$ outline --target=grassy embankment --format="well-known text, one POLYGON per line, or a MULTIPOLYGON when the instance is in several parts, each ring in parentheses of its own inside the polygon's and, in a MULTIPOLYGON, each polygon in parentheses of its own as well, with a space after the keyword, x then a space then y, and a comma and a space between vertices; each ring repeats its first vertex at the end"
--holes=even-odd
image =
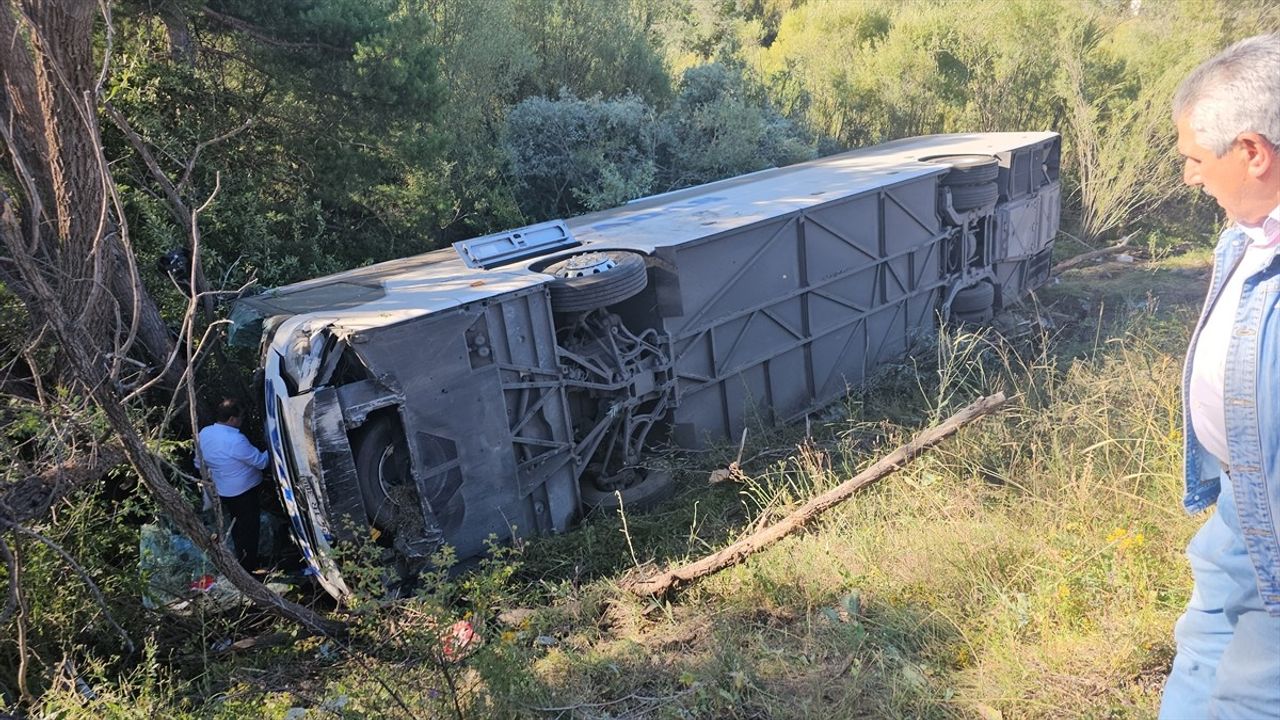
MULTIPOLYGON (((191 693, 196 716, 283 716, 292 708, 312 708, 307 717, 403 716, 402 701, 419 717, 628 717, 683 718, 1151 717, 1172 655, 1171 628, 1190 589, 1182 548, 1201 520, 1184 517, 1179 505, 1181 351, 1208 276, 1207 251, 1131 265, 1112 262, 1068 273, 1029 304, 1002 317, 997 332, 947 334, 932 350, 887 372, 874 386, 802 428, 750 431, 741 482, 708 486, 707 473, 732 461, 736 448, 682 457, 682 491, 654 513, 596 517, 566 536, 531 542, 517 552, 519 566, 490 567, 463 585, 397 608, 369 612, 350 641, 349 650, 313 638, 234 660, 208 660, 195 681, 167 678, 160 662, 141 669, 133 686, 101 689, 92 714, 186 713, 178 698, 191 693), (817 526, 683 592, 668 604, 639 600, 619 587, 639 567, 701 556, 854 474, 909 435, 976 397, 999 388, 1014 397, 1005 413, 981 420, 917 462, 830 513, 817 526), (444 598, 461 598, 485 641, 465 661, 442 664, 427 618, 444 598)), ((48 698, 62 707, 84 707, 69 693, 48 698)))

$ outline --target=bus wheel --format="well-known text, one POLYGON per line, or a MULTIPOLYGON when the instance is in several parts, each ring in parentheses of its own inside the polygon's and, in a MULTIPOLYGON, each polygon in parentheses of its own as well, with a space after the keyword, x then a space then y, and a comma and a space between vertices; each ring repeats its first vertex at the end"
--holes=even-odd
POLYGON ((627 251, 600 251, 576 254, 548 266, 540 271, 554 277, 548 284, 553 311, 562 313, 590 311, 623 301, 641 292, 647 285, 648 277, 644 255, 627 251))

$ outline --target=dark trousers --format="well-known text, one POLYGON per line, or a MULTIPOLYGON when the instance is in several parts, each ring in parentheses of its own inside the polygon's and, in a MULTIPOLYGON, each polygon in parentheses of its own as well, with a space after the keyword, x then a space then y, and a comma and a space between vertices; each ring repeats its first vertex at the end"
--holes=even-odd
POLYGON ((255 487, 239 495, 230 497, 220 496, 225 521, 232 522, 231 535, 235 548, 237 559, 246 570, 251 571, 258 569, 259 516, 260 508, 259 493, 260 485, 255 487))

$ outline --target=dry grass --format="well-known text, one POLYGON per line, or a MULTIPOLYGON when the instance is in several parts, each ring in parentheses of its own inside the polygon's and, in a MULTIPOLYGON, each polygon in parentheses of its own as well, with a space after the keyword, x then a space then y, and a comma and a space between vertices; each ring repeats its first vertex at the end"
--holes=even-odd
MULTIPOLYGON (((621 598, 623 618, 583 652, 551 652, 556 670, 542 685, 566 705, 624 696, 640 687, 696 690, 658 709, 635 707, 610 716, 701 717, 1144 717, 1152 715, 1172 650, 1170 630, 1190 587, 1181 551, 1199 521, 1180 512, 1179 350, 1197 302, 1204 255, 1138 268, 1107 265, 1041 294, 1039 311, 1059 318, 1057 333, 1017 324, 1036 316, 1031 307, 1005 323, 1012 341, 991 334, 942 337, 934 360, 899 370, 781 458, 766 453, 784 438, 775 433, 753 449, 766 454, 738 489, 737 509, 706 488, 692 491, 680 502, 704 505, 700 525, 632 527, 652 557, 667 561, 703 551, 685 535, 719 546, 753 524, 849 477, 906 433, 983 392, 1000 389, 1018 394, 1013 407, 999 418, 982 421, 921 461, 835 511, 817 530, 792 539, 689 590, 670 607, 651 609, 621 597, 607 571, 586 590, 621 598), (587 671, 620 644, 636 644, 648 670, 600 678, 587 671), (681 535, 679 545, 644 533, 681 535)), ((573 551, 541 547, 532 564, 573 551)))

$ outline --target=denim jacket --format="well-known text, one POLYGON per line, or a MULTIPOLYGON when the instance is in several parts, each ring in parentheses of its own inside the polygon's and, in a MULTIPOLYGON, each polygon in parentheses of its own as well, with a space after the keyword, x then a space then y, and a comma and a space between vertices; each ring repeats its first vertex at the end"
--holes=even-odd
MULTIPOLYGON (((1231 466, 1225 469, 1197 440, 1188 412, 1184 411, 1185 481, 1184 508, 1193 515, 1216 502, 1220 491, 1220 475, 1224 470, 1230 472, 1244 542, 1255 570, 1261 599, 1271 615, 1280 616, 1280 252, 1265 269, 1245 279, 1227 350, 1224 385, 1225 427, 1231 466)), ((1191 367, 1200 333, 1212 307, 1221 292, 1228 273, 1241 259, 1250 240, 1237 225, 1224 230, 1216 247, 1213 277, 1202 313, 1192 337, 1183 376, 1183 407, 1189 407, 1191 367)))

